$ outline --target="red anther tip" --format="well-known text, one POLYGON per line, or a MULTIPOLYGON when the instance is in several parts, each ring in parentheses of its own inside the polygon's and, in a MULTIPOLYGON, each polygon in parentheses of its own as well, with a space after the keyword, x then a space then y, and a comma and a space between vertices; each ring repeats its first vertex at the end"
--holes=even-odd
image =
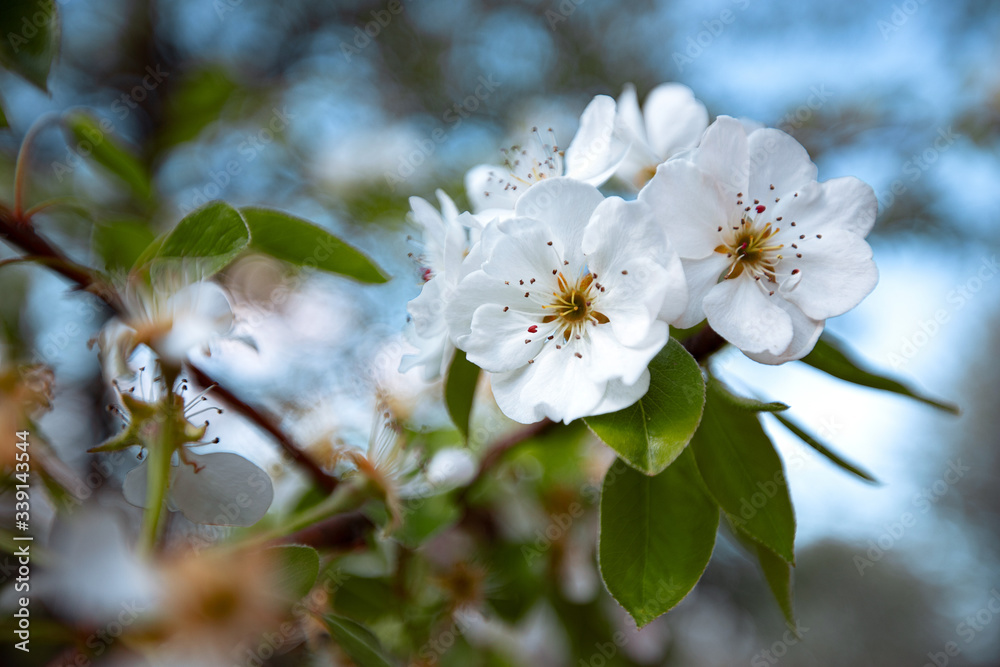
POLYGON ((766 209, 767 208, 763 205, 757 205, 756 208, 757 213, 763 213, 766 209))

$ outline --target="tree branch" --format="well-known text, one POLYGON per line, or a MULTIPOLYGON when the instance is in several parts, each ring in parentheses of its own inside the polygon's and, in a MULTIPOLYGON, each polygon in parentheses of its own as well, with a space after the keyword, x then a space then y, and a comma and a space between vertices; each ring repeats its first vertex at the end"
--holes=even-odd
POLYGON ((706 322, 702 329, 693 335, 684 340, 682 344, 693 357, 701 364, 710 356, 724 347, 728 342, 723 338, 706 322))

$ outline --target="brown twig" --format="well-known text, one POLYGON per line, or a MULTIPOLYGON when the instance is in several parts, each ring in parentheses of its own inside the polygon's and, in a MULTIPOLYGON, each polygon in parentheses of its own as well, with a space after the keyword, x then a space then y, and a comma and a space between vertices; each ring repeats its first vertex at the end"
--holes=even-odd
POLYGON ((724 347, 728 342, 723 338, 706 323, 703 328, 693 335, 683 341, 682 344, 693 357, 700 363, 704 362, 707 358, 724 347))
POLYGON ((376 526, 369 518, 359 511, 355 511, 334 516, 294 533, 272 541, 271 544, 301 544, 319 548, 343 550, 349 550, 362 547, 366 544, 365 537, 376 526))
MULTIPOLYGON (((0 207, 0 237, 20 249, 28 255, 43 258, 46 266, 71 281, 80 289, 91 293, 98 297, 115 313, 123 315, 124 307, 117 292, 93 271, 74 262, 35 231, 28 220, 0 207)), ((284 433, 275 420, 240 399, 200 369, 192 368, 199 383, 206 387, 215 385, 214 393, 230 403, 235 410, 270 434, 298 465, 307 471, 316 483, 328 493, 336 487, 337 480, 326 473, 284 433)))
POLYGON ((243 416, 273 437, 273 438, 291 458, 311 476, 315 483, 327 493, 333 492, 338 480, 329 475, 282 430, 272 416, 247 403, 216 381, 204 371, 193 364, 188 364, 194 378, 202 387, 214 386, 213 395, 221 398, 243 416))

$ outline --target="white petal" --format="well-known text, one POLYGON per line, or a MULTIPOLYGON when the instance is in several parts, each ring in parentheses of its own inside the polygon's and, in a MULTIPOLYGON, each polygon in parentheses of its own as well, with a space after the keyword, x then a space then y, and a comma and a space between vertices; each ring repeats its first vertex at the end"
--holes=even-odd
POLYGON ((681 84, 670 83, 657 86, 648 96, 643 109, 649 142, 660 158, 664 160, 682 150, 695 146, 708 125, 708 113, 703 103, 697 100, 690 88, 681 84))
POLYGON ((537 332, 540 317, 533 315, 529 316, 513 308, 504 313, 502 305, 492 303, 487 303, 478 307, 473 316, 470 334, 462 338, 460 342, 462 348, 466 351, 468 359, 485 370, 496 372, 510 371, 527 364, 539 352, 546 342, 545 335, 541 332, 537 332), (528 329, 534 325, 537 333, 529 333, 528 329))
POLYGON ((573 253, 579 254, 583 232, 594 211, 604 198, 597 188, 568 178, 551 178, 534 185, 519 199, 515 209, 518 216, 544 221, 556 236, 552 240, 562 245, 555 247, 563 253, 565 259, 573 260, 573 253))
POLYGON ((590 377, 587 361, 575 357, 567 348, 556 350, 550 346, 536 358, 534 363, 507 373, 491 375, 491 385, 497 404, 505 415, 521 423, 533 423, 547 417, 552 420, 569 422, 577 418, 590 415, 605 395, 605 383, 595 383, 590 377))
POLYGON ((509 177, 509 170, 503 166, 484 164, 471 168, 465 176, 465 187, 467 195, 476 213, 489 209, 512 209, 523 190, 504 189, 509 177))
MULTIPOLYGON (((417 334, 422 337, 434 336, 447 328, 444 314, 446 309, 447 301, 444 291, 444 281, 441 276, 436 276, 423 285, 419 294, 407 304, 407 310, 411 317, 417 334)), ((447 297, 453 296, 449 293, 447 297)))
POLYGON ((723 281, 710 290, 702 302, 709 323, 722 337, 745 352, 754 353, 767 351, 776 354, 783 353, 791 343, 793 334, 790 316, 774 302, 781 299, 780 295, 768 296, 758 282, 745 273, 740 277, 723 281))
POLYGON ((638 140, 644 144, 649 143, 646 134, 646 128, 638 102, 636 90, 633 84, 627 82, 617 102, 617 119, 620 127, 628 132, 629 137, 634 141, 638 140))
POLYGON ((796 306, 783 299, 777 299, 773 302, 789 314, 793 331, 793 338, 787 349, 781 354, 773 354, 767 351, 756 353, 746 353, 748 357, 760 363, 775 365, 802 358, 813 349, 824 328, 824 321, 817 321, 808 317, 796 306))
POLYGON ((147 463, 144 459, 139 465, 133 468, 127 473, 123 481, 123 494, 127 502, 136 507, 145 508, 147 501, 147 463))
POLYGON ((477 469, 477 464, 469 450, 455 447, 449 447, 438 450, 428 464, 426 474, 427 480, 438 490, 462 486, 470 482, 475 476, 477 469))
POLYGON ((650 375, 647 368, 634 384, 628 385, 620 380, 613 380, 608 382, 603 396, 600 403, 592 409, 591 415, 604 414, 621 410, 634 404, 647 393, 649 387, 650 375))
POLYGON ((596 382, 607 382, 618 380, 627 385, 634 385, 647 369, 649 363, 663 347, 669 338, 669 328, 665 322, 658 320, 649 328, 645 339, 638 341, 633 345, 625 346, 617 336, 617 332, 605 325, 599 325, 589 328, 588 335, 590 343, 589 350, 583 353, 589 364, 589 377, 596 382))
POLYGON ((742 124, 737 120, 728 116, 719 116, 708 128, 702 138, 698 148, 693 151, 690 158, 705 172, 716 179, 721 185, 728 201, 739 193, 748 194, 751 166, 747 136, 742 124))
POLYGON ((728 196, 718 180, 687 160, 675 159, 659 166, 656 174, 637 196, 639 200, 649 205, 657 222, 664 228, 671 243, 682 259, 698 259, 710 256, 719 244, 718 226, 728 225, 729 214, 735 201, 730 202, 728 196))
POLYGON ((774 184, 774 192, 788 196, 797 189, 816 181, 817 171, 806 150, 794 138, 779 130, 771 128, 765 128, 751 132, 747 138, 751 167, 749 192, 752 196, 762 199, 771 191, 770 186, 774 184))
POLYGON ((199 455, 188 452, 187 457, 199 466, 197 473, 191 465, 183 463, 175 468, 172 475, 170 493, 179 510, 192 522, 211 525, 252 526, 264 516, 273 499, 273 488, 269 476, 259 467, 237 454, 221 452, 199 455))
POLYGON ((786 193, 774 210, 774 215, 781 215, 785 220, 797 222, 797 230, 814 234, 838 229, 847 231, 862 237, 867 236, 875 222, 878 209, 878 201, 871 186, 854 177, 843 177, 829 180, 822 183, 808 183, 794 193, 786 193))
POLYGON ((800 270, 801 278, 795 288, 786 293, 784 297, 801 308, 804 313, 813 319, 822 320, 844 313, 858 305, 874 288, 878 281, 878 270, 872 258, 872 250, 865 240, 848 231, 833 229, 820 234, 820 239, 813 235, 800 245, 802 258, 785 255, 788 261, 783 270, 792 267, 800 270))
POLYGON ((613 98, 603 95, 598 95, 588 104, 581 117, 580 127, 565 153, 566 176, 597 186, 602 184, 612 175, 628 149, 628 143, 621 140, 615 133, 616 104, 613 98))
POLYGON ((692 327, 705 319, 705 312, 703 306, 703 301, 705 297, 718 283, 728 265, 728 259, 722 254, 713 252, 710 256, 697 260, 681 260, 688 287, 688 306, 684 313, 675 320, 669 322, 674 326, 684 329, 692 327))
POLYGON ((460 283, 453 297, 446 306, 445 317, 451 339, 461 348, 461 340, 471 332, 473 314, 483 303, 502 304, 511 299, 510 288, 497 279, 487 275, 484 271, 480 269, 466 276, 460 283))

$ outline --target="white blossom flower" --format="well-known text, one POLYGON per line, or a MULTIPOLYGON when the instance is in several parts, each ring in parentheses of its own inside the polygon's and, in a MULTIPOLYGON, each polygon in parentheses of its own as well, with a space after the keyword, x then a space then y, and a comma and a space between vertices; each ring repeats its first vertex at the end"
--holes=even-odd
POLYGON ((423 367, 423 376, 426 381, 433 381, 444 374, 453 356, 454 347, 451 343, 443 313, 461 276, 462 262, 481 232, 478 220, 468 213, 459 214, 457 207, 447 194, 440 190, 436 191, 441 207, 440 212, 421 197, 410 197, 412 219, 422 227, 424 250, 419 260, 424 281, 420 294, 409 303, 408 310, 412 324, 406 330, 407 340, 419 349, 417 354, 404 356, 398 370, 404 373, 415 367, 423 367))
MULTIPOLYGON (((266 472, 239 454, 228 452, 195 453, 195 447, 218 444, 218 439, 203 441, 209 422, 198 425, 195 418, 207 411, 221 413, 222 409, 204 406, 207 390, 185 401, 183 395, 188 388, 183 384, 170 398, 183 404, 183 410, 166 412, 163 405, 168 399, 163 387, 163 378, 154 377, 151 382, 143 383, 143 371, 139 373, 135 384, 129 391, 119 392, 121 407, 112 408, 124 419, 123 433, 92 451, 108 451, 137 445, 145 449, 163 446, 159 434, 165 419, 176 419, 174 431, 183 442, 173 443, 176 448, 170 472, 166 506, 172 511, 179 511, 191 522, 210 525, 251 526, 262 518, 273 500, 273 485, 266 472)), ((148 458, 126 474, 123 484, 123 494, 128 502, 138 507, 147 507, 148 458)))
POLYGON ((658 86, 650 92, 640 112, 635 86, 627 84, 618 100, 617 109, 617 129, 630 144, 629 151, 615 173, 622 179, 640 189, 655 173, 657 166, 673 156, 697 145, 708 124, 708 113, 703 103, 696 99, 690 88, 678 83, 666 83, 658 86))
POLYGON ((570 179, 551 179, 530 189, 516 204, 514 217, 486 227, 478 253, 485 261, 462 280, 447 312, 449 328, 457 346, 465 351, 469 359, 492 374, 493 393, 502 412, 525 424, 547 418, 569 422, 576 418, 618 410, 634 403, 648 390, 648 363, 668 340, 668 323, 683 313, 688 299, 681 264, 644 203, 604 197, 595 187, 570 179))
POLYGON ((207 350, 210 343, 231 331, 234 318, 229 300, 221 286, 209 281, 186 283, 178 277, 166 279, 151 286, 137 280, 131 280, 123 291, 125 313, 109 321, 102 330, 98 342, 106 363, 111 365, 110 375, 119 376, 127 367, 127 361, 137 346, 144 343, 154 350, 164 365, 178 369, 191 353, 207 350))
POLYGON ((776 129, 760 129, 747 134, 739 120, 723 116, 709 127, 699 147, 683 159, 674 159, 660 166, 656 175, 638 196, 650 205, 682 258, 691 296, 688 310, 676 325, 689 328, 704 319, 722 336, 758 362, 774 364, 801 358, 813 348, 827 319, 853 309, 875 286, 879 276, 865 237, 874 224, 878 204, 872 188, 853 176, 816 182, 817 170, 803 147, 790 136, 776 129))
POLYGON ((531 186, 548 178, 566 176, 598 187, 610 178, 625 155, 628 146, 615 131, 616 104, 613 98, 599 94, 588 105, 581 116, 579 129, 566 150, 560 149, 550 128, 548 142, 542 137, 537 128, 533 128, 535 141, 502 150, 505 158, 503 165, 479 165, 468 172, 465 179, 466 191, 476 213, 488 219, 510 217, 516 202, 531 186))

